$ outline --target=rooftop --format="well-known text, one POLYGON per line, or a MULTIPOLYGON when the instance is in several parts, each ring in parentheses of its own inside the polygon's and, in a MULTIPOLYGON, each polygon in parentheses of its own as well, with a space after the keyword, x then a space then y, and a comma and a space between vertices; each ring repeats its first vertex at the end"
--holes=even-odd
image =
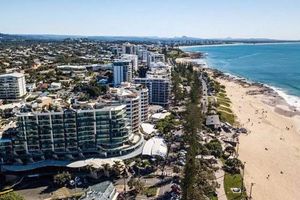
POLYGON ((1 74, 0 77, 13 77, 20 78, 24 76, 24 74, 22 73, 15 72, 13 73, 5 74, 1 74))
POLYGON ((208 115, 206 118, 206 124, 207 126, 212 125, 220 125, 221 124, 219 119, 219 115, 208 115))
POLYGON ((167 150, 167 146, 163 138, 155 137, 154 137, 146 141, 146 142, 143 149, 142 155, 155 156, 159 156, 165 158, 167 154, 168 148, 167 150))

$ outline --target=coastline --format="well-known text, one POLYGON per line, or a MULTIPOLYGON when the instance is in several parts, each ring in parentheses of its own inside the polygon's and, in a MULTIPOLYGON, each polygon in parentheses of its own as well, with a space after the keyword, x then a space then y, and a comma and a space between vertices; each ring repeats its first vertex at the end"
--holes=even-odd
POLYGON ((189 50, 185 50, 189 48, 204 47, 208 47, 225 46, 232 46, 249 45, 272 45, 289 44, 300 44, 300 41, 292 41, 290 42, 272 42, 268 43, 264 42, 249 43, 243 42, 230 43, 224 44, 220 44, 204 45, 198 45, 182 46, 178 46, 178 48, 184 51, 189 52, 189 50))
MULTIPOLYGON (((237 74, 237 73, 221 71, 210 64, 208 59, 207 58, 207 54, 200 50, 198 51, 192 51, 188 50, 188 48, 192 48, 220 46, 252 46, 253 44, 251 43, 244 43, 240 42, 240 43, 227 44, 205 45, 185 46, 181 46, 178 48, 187 53, 196 52, 202 52, 204 56, 201 60, 203 69, 204 68, 208 68, 219 72, 223 74, 223 75, 227 75, 236 79, 245 81, 246 82, 252 84, 258 84, 263 86, 272 90, 286 102, 290 108, 295 110, 300 111, 300 96, 297 94, 292 94, 290 93, 288 88, 284 88, 273 85, 275 84, 263 82, 262 80, 258 81, 259 80, 250 80, 250 79, 237 74)), ((286 42, 279 42, 261 43, 257 43, 254 45, 271 45, 292 44, 300 44, 300 42, 298 41, 290 41, 286 42)))
POLYGON ((212 72, 212 73, 216 74, 224 79, 226 79, 237 82, 240 84, 251 85, 259 87, 261 91, 264 91, 268 93, 268 95, 276 96, 278 98, 277 101, 280 99, 281 103, 282 104, 286 105, 292 111, 296 111, 294 112, 300 113, 300 97, 292 95, 287 94, 283 89, 274 87, 267 84, 262 83, 249 80, 246 78, 232 74, 227 72, 223 72, 217 69, 209 67, 207 63, 206 64, 205 69, 212 72), (289 101, 289 99, 293 99, 293 102, 289 101))
POLYGON ((255 184, 253 190, 253 199, 291 200, 300 198, 300 192, 298 189, 300 186, 300 180, 298 177, 298 170, 300 166, 300 121, 299 112, 294 112, 290 110, 285 101, 270 88, 266 88, 262 85, 254 84, 250 84, 240 80, 220 76, 216 79, 226 87, 226 91, 232 102, 232 109, 235 114, 240 125, 248 129, 249 135, 239 135, 239 158, 246 163, 245 172, 245 183, 248 193, 250 188, 251 182, 255 184))
MULTIPOLYGON (((239 159, 246 163, 245 172, 245 184, 248 194, 252 183, 254 183, 252 194, 253 199, 265 199, 280 200, 284 199, 289 200, 300 199, 300 180, 298 177, 298 169, 300 169, 300 106, 297 108, 293 102, 288 102, 287 96, 294 96, 286 94, 283 90, 258 82, 254 82, 242 77, 223 72, 210 66, 207 62, 203 69, 211 74, 214 74, 217 81, 224 85, 228 96, 232 102, 232 110, 236 117, 239 126, 246 128, 249 134, 245 135, 243 134, 239 136, 239 159)), ((298 105, 300 105, 300 97, 296 96, 298 105)))

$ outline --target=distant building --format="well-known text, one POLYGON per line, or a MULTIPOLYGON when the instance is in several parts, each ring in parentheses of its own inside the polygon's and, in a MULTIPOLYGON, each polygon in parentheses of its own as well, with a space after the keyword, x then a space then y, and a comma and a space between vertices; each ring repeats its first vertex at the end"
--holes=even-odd
POLYGON ((148 87, 149 91, 149 102, 150 104, 159 105, 166 107, 169 105, 171 88, 170 72, 166 70, 154 70, 147 72, 146 77, 147 78, 136 78, 135 77, 134 82, 138 84, 142 84, 148 87))
POLYGON ((126 43, 122 45, 122 50, 123 54, 135 54, 137 53, 137 49, 136 45, 128 43, 126 43))
POLYGON ((112 183, 113 182, 107 181, 105 181, 89 187, 85 193, 85 195, 79 199, 82 200, 116 200, 117 198, 118 193, 117 193, 116 189, 112 183))
POLYGON ((165 58, 164 54, 157 53, 151 52, 149 52, 147 58, 147 63, 148 67, 152 67, 151 66, 152 63, 161 62, 165 62, 165 58))
POLYGON ((147 62, 147 58, 148 52, 146 48, 147 47, 145 47, 141 45, 137 45, 137 51, 138 59, 141 60, 141 61, 146 63, 147 62))
POLYGON ((17 99, 23 97, 26 93, 26 85, 25 78, 24 74, 20 73, 11 73, 9 74, 4 74, 0 75, 0 99, 17 99))
POLYGON ((133 70, 137 71, 138 69, 138 56, 133 54, 122 54, 121 57, 122 60, 130 60, 132 64, 133 70))
POLYGON ((67 65, 60 65, 62 66, 57 66, 57 69, 61 71, 63 74, 68 75, 74 77, 79 77, 84 78, 87 71, 87 70, 86 66, 67 65))
POLYGON ((114 84, 115 86, 119 85, 123 82, 131 82, 132 80, 133 73, 132 70, 132 64, 130 60, 118 60, 113 63, 113 76, 114 84))

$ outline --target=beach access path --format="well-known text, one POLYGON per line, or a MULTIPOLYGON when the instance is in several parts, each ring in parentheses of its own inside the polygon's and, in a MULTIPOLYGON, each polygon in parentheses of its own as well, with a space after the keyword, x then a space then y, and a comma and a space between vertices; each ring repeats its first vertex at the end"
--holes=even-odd
POLYGON ((218 183, 220 187, 216 189, 217 194, 218 198, 218 200, 227 200, 227 199, 224 187, 224 179, 225 173, 223 169, 222 168, 223 165, 221 161, 219 160, 218 159, 217 167, 219 167, 219 168, 215 173, 216 178, 217 182, 218 183))

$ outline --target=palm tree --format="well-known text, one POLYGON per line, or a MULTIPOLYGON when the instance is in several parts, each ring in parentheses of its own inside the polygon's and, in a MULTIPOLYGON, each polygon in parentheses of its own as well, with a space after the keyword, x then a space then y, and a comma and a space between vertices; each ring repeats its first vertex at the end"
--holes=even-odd
POLYGON ((112 167, 112 169, 115 175, 118 177, 120 176, 122 171, 122 167, 123 167, 120 161, 114 161, 114 163, 112 167))
POLYGON ((111 168, 111 166, 107 163, 102 165, 104 173, 105 176, 108 177, 109 177, 111 168))
POLYGON ((124 168, 122 172, 121 173, 122 178, 123 176, 124 184, 124 193, 126 193, 126 188, 127 182, 126 184, 127 180, 128 176, 129 178, 128 167, 129 166, 124 165, 124 168))
POLYGON ((137 179, 131 179, 128 183, 129 187, 134 187, 136 192, 139 193, 143 192, 144 190, 144 186, 145 186, 143 182, 141 180, 137 179))
POLYGON ((98 178, 98 175, 99 169, 95 168, 91 165, 90 164, 85 167, 87 171, 88 170, 90 173, 91 177, 96 178, 94 179, 98 178))

